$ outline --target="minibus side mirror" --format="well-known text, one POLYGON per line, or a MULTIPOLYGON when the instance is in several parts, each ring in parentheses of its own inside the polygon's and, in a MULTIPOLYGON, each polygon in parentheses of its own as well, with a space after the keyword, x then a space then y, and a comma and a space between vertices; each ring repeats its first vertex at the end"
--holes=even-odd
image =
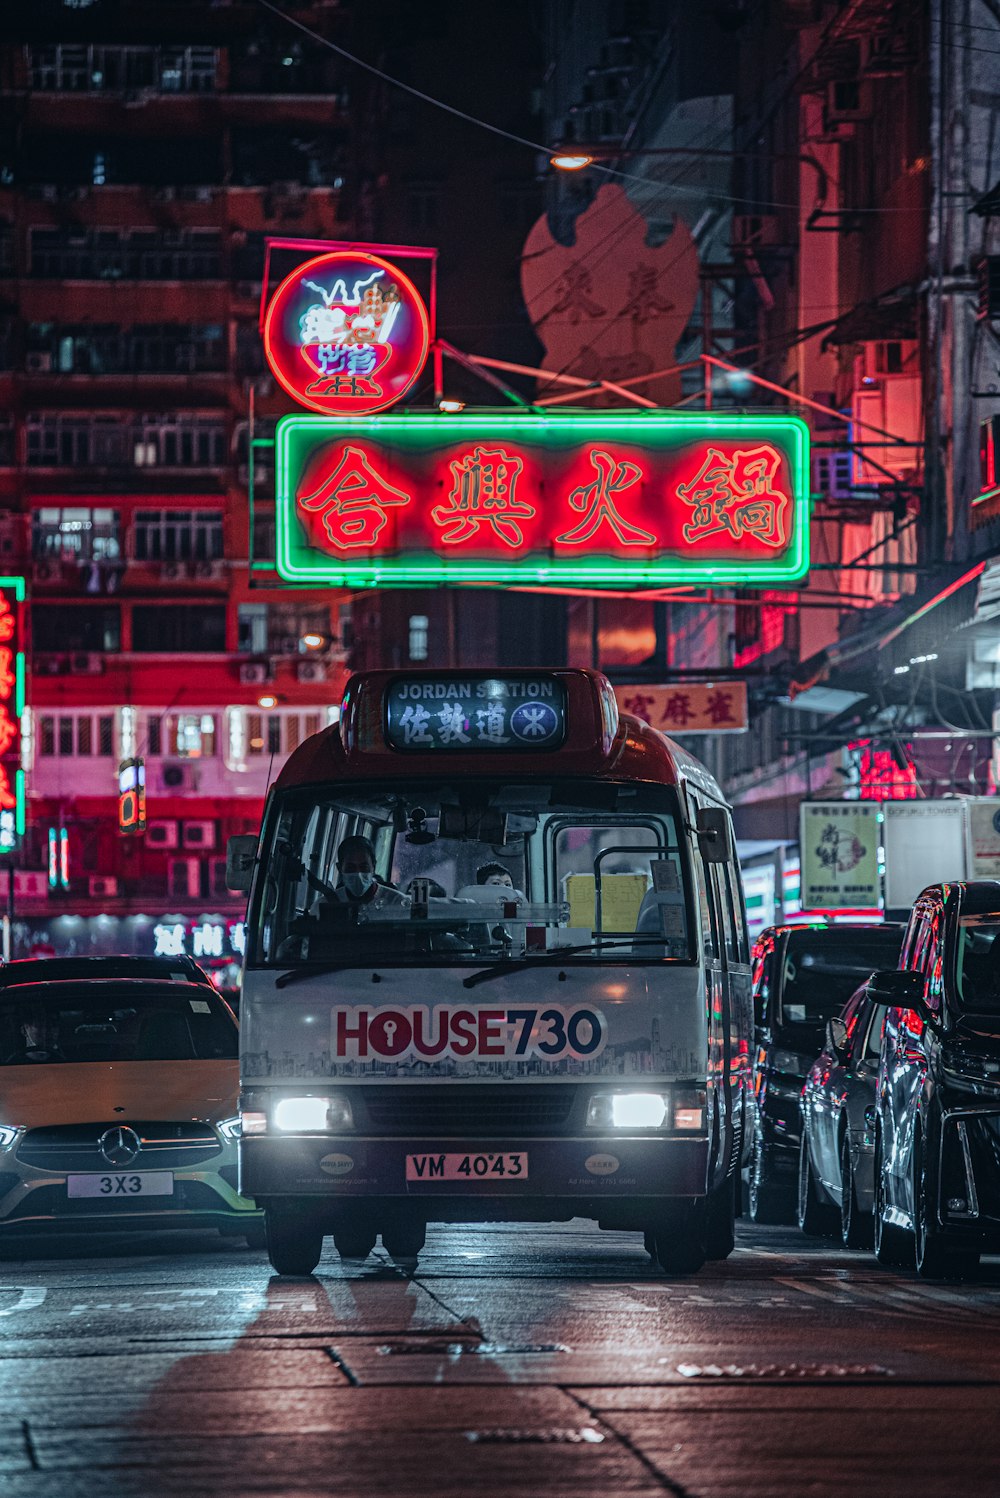
POLYGON ((698 807, 696 815, 696 829, 701 853, 706 863, 726 863, 731 861, 732 853, 729 819, 727 814, 722 808, 710 807, 698 807))
POLYGON ((253 835, 235 835, 228 838, 226 852, 226 885, 230 891, 245 892, 250 890, 257 848, 257 837, 253 835))

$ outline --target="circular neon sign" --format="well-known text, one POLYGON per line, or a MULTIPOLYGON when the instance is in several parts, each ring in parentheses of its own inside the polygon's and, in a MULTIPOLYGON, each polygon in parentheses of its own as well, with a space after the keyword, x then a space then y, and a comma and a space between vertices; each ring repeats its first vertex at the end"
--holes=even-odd
POLYGON ((411 280, 386 260, 360 251, 338 251, 320 255, 299 266, 280 283, 268 307, 264 327, 264 348, 268 365, 283 389, 303 406, 326 415, 363 415, 383 409, 401 400, 422 373, 430 343, 427 311, 411 280))

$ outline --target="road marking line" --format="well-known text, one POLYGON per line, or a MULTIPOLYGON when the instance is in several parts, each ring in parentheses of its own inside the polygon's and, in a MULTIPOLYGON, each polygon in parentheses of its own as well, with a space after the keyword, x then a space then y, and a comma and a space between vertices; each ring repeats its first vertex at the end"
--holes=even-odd
POLYGON ((0 1287, 5 1290, 21 1290, 21 1300, 12 1307, 0 1310, 0 1316, 8 1316, 21 1312, 37 1308, 45 1299, 48 1292, 45 1288, 12 1287, 0 1287))

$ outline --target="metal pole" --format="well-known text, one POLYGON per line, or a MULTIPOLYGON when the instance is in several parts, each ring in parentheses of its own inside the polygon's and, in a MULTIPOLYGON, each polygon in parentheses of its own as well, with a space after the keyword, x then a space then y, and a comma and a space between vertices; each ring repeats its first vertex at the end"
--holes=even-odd
MULTIPOLYGON (((710 356, 712 347, 712 284, 708 277, 703 277, 701 291, 703 334, 703 355, 710 356)), ((711 410, 713 403, 712 385, 713 377, 713 368, 707 356, 704 360, 704 410, 711 410)))

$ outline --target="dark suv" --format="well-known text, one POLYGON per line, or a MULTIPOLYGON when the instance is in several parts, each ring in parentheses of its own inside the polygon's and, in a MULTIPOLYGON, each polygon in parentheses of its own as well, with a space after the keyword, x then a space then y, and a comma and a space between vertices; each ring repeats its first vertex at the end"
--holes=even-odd
POLYGON ((792 1222, 796 1220, 800 1132, 800 1097, 808 1071, 823 1045, 826 1025, 874 970, 888 968, 898 960, 904 927, 889 923, 877 925, 816 925, 771 927, 762 932, 755 943, 752 961, 756 1053, 755 1060, 756 1120, 748 1187, 750 1217, 759 1222, 792 1222))

